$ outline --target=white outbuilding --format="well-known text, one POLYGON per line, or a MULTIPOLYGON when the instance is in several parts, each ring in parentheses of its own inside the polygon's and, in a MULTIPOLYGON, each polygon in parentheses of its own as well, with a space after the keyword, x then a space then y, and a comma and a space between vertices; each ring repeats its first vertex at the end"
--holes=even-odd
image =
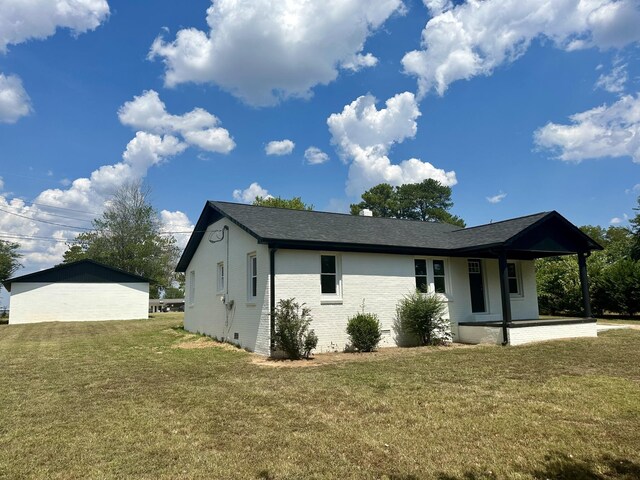
POLYGON ((10 293, 10 324, 18 324, 54 321, 80 321, 148 319, 149 279, 90 260, 82 260, 6 280, 3 284, 10 293))

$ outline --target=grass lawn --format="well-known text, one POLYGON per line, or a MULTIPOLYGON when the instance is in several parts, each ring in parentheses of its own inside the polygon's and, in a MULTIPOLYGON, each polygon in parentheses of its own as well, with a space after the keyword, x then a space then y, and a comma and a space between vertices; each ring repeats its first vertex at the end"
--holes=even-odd
POLYGON ((552 478, 579 479, 640 478, 640 330, 607 331, 598 338, 560 341, 517 347, 487 347, 404 350, 393 355, 353 355, 346 361, 305 368, 275 368, 254 363, 252 354, 229 348, 174 348, 179 344, 204 347, 209 343, 181 331, 179 315, 169 314, 147 321, 90 323, 56 323, 0 327, 0 478, 168 478, 246 478, 279 479, 313 478, 466 479, 515 479, 552 478))

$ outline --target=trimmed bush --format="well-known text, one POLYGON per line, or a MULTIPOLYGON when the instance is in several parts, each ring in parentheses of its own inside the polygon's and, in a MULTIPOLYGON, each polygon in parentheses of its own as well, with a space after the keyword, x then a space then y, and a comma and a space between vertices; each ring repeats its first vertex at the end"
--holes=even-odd
POLYGON ((377 315, 369 313, 359 313, 349 319, 346 330, 350 338, 352 347, 361 352, 369 352, 375 350, 381 338, 380 323, 377 315))
POLYGON ((311 352, 317 345, 318 339, 313 330, 308 330, 312 320, 309 309, 304 304, 298 304, 294 298, 279 301, 274 313, 275 327, 275 333, 274 338, 276 347, 280 349, 291 359, 308 358, 311 352))
POLYGON ((396 326, 401 336, 414 336, 418 341, 420 345, 445 345, 451 343, 452 337, 449 320, 441 318, 446 310, 445 303, 437 293, 422 293, 417 291, 402 298, 396 308, 397 315, 396 326))

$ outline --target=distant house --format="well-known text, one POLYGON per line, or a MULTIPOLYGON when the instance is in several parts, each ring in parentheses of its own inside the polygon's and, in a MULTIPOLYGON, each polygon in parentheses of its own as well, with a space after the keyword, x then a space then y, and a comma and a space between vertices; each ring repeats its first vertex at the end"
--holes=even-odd
POLYGON ((314 319, 312 325, 319 338, 318 351, 343 350, 349 341, 345 329, 348 318, 363 309, 379 316, 383 331, 382 347, 397 344, 393 324, 397 301, 417 287, 438 293, 447 304, 447 316, 451 320, 454 339, 459 342, 516 344, 547 339, 596 335, 595 320, 591 319, 585 258, 600 246, 557 212, 546 212, 470 228, 462 228, 447 224, 262 207, 211 201, 206 204, 176 270, 186 274, 185 329, 224 338, 264 355, 271 355, 274 326, 271 314, 278 300, 293 297, 310 307, 314 319), (539 320, 534 258, 568 254, 578 255, 583 291, 584 319, 539 320))
POLYGON ((4 286, 10 293, 10 324, 17 324, 56 321, 129 320, 148 318, 149 279, 136 275, 89 260, 82 260, 77 262, 61 265, 41 271, 10 279, 4 282, 4 286))
POLYGON ((149 313, 168 312, 179 312, 184 311, 184 298, 164 298, 162 299, 149 299, 149 307, 148 309, 149 313))

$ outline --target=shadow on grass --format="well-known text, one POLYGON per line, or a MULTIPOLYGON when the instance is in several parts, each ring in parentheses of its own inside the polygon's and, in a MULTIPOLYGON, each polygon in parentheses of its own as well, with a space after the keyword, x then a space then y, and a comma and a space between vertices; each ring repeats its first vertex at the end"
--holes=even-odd
MULTIPOLYGON (((554 452, 547 455, 543 467, 525 472, 535 478, 562 480, 635 480, 640 479, 640 464, 629 460, 605 455, 597 459, 579 459, 560 452, 554 452)), ((437 480, 493 480, 499 478, 492 472, 470 471, 458 476, 442 473, 437 476, 437 480)), ((405 478, 405 477, 393 477, 389 478, 405 478)))

